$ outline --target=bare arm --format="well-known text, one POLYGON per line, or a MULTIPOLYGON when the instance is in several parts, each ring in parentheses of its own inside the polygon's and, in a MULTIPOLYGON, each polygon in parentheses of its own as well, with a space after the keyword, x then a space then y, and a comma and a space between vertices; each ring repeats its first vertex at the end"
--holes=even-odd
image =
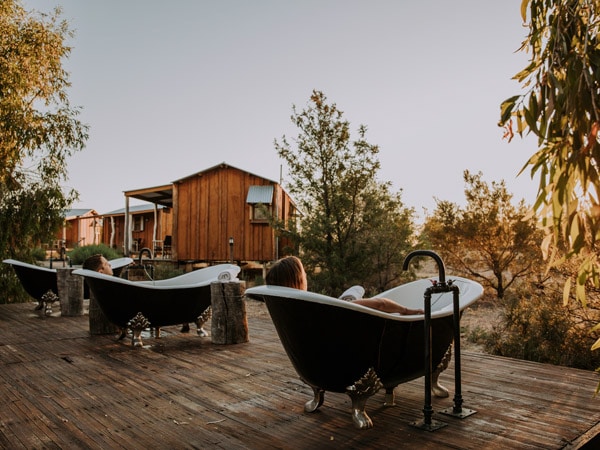
POLYGON ((423 314, 425 312, 421 309, 411 309, 397 303, 389 299, 385 298, 370 298, 368 299, 359 299, 352 301, 355 303, 385 312, 390 313, 399 313, 403 315, 423 314))

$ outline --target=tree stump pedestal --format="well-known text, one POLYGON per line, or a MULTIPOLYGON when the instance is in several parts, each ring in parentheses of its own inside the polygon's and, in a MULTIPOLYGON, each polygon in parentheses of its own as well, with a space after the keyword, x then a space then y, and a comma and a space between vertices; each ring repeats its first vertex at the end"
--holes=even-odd
POLYGON ((241 281, 231 281, 229 282, 215 282, 211 283, 211 305, 212 309, 211 328, 211 333, 212 343, 217 344, 235 344, 249 342, 248 330, 248 326, 245 301, 244 302, 245 282, 241 281))
POLYGON ((96 335, 115 334, 121 331, 118 327, 107 319, 94 295, 90 289, 89 308, 89 329, 91 335, 96 335))
POLYGON ((56 269, 58 294, 60 300, 61 314, 63 316, 80 316, 84 315, 83 301, 84 281, 82 277, 77 275, 72 275, 73 268, 60 268, 56 269))

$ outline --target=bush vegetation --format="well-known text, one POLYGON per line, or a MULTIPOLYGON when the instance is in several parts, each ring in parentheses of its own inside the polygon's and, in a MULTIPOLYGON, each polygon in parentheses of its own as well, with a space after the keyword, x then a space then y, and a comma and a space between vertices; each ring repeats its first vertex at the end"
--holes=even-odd
POLYGON ((46 258, 46 252, 43 248, 39 247, 34 249, 31 252, 31 257, 36 261, 44 261, 46 258))
POLYGON ((105 258, 109 260, 118 258, 122 256, 122 254, 116 250, 104 244, 97 244, 93 245, 90 245, 78 247, 72 250, 68 254, 70 260, 73 265, 81 265, 89 257, 96 254, 102 254, 105 258))
POLYGON ((169 279, 181 275, 185 273, 183 269, 173 267, 172 265, 164 264, 156 264, 154 267, 154 279, 156 280, 169 279))
POLYGON ((566 306, 562 306, 562 290, 545 287, 541 289, 522 286, 499 300, 499 306, 502 310, 501 320, 489 330, 477 327, 470 331, 467 337, 470 341, 482 344, 486 352, 496 355, 589 370, 593 370, 600 365, 600 354, 590 351, 591 346, 598 337, 590 330, 597 319, 596 310, 591 307, 583 308, 575 301, 566 306))

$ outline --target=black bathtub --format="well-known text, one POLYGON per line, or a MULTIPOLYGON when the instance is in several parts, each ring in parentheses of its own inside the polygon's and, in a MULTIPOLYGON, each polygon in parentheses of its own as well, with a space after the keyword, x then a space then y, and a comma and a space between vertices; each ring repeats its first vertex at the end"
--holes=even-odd
MULTIPOLYGON (((276 286, 258 286, 246 290, 246 296, 265 302, 284 348, 300 378, 313 388, 314 399, 305 404, 306 412, 313 412, 323 404, 325 391, 347 393, 352 399, 354 424, 360 428, 372 427, 372 422, 364 410, 366 400, 383 386, 388 393, 385 403, 393 403, 393 389, 400 384, 425 375, 424 330, 424 315, 407 315, 389 314, 343 300, 300 290, 276 286)), ((453 340, 453 292, 433 294, 431 301, 432 348, 431 353, 432 367, 447 366, 446 359, 453 340)), ((433 284, 430 280, 420 280, 396 287, 376 296, 389 298, 410 308, 424 308, 424 291, 433 284)), ((461 311, 480 297, 484 291, 480 284, 467 279, 455 277, 451 280, 459 289, 461 311)), ((447 390, 437 384, 437 372, 432 387, 436 395, 447 396, 447 390)))
MULTIPOLYGON (((56 269, 52 269, 12 259, 4 259, 3 263, 11 265, 23 287, 28 294, 40 303, 41 308, 42 298, 49 291, 53 292, 57 297, 58 294, 56 269)), ((132 258, 124 257, 115 259, 109 261, 115 275, 118 276, 122 269, 133 262, 132 258)))
POLYGON ((131 281, 84 269, 76 269, 73 273, 84 277, 101 309, 109 321, 122 329, 131 328, 134 332, 134 345, 141 345, 139 334, 142 329, 149 327, 159 329, 164 326, 197 322, 211 304, 211 282, 235 279, 240 270, 238 266, 230 264, 221 264, 193 271, 174 278, 156 281, 131 281))

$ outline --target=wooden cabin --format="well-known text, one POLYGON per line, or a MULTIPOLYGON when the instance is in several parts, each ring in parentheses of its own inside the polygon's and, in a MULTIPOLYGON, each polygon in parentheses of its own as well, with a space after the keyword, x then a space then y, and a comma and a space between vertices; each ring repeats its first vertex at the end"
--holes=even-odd
MULTIPOLYGON (((171 259, 179 261, 206 263, 233 261, 244 263, 254 262, 265 263, 290 253, 291 242, 277 235, 267 219, 271 216, 288 223, 293 223, 297 215, 295 204, 278 183, 221 162, 220 164, 177 180, 171 184, 125 192, 126 204, 133 198, 161 205, 170 211, 172 222, 172 232, 171 259)), ((134 224, 130 222, 128 226, 133 228, 134 224)))
POLYGON ((165 256, 164 242, 169 241, 172 231, 172 218, 171 209, 163 206, 149 203, 128 207, 128 215, 130 226, 128 238, 128 250, 125 246, 126 224, 126 207, 103 214, 103 226, 102 242, 116 249, 121 249, 127 254, 139 253, 142 248, 150 248, 155 256, 165 256))
POLYGON ((101 242, 102 228, 102 221, 97 212, 93 209, 72 209, 65 211, 65 218, 63 228, 56 234, 56 239, 53 245, 53 249, 60 251, 61 248, 71 249, 80 246, 97 244, 101 242))

